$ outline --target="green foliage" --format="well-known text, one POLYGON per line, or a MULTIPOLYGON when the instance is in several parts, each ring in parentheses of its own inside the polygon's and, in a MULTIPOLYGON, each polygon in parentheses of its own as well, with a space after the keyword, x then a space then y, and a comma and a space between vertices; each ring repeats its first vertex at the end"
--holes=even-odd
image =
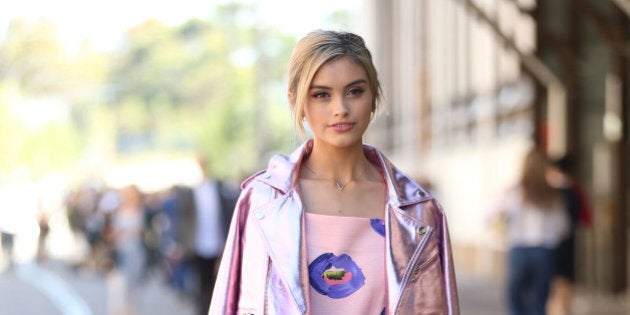
POLYGON ((68 72, 69 66, 65 52, 59 43, 54 25, 44 21, 29 22, 24 20, 16 20, 10 24, 5 41, 0 44, 0 153, 0 176, 20 167, 28 166, 31 174, 38 176, 50 171, 60 169, 73 164, 79 156, 80 148, 79 134, 66 113, 69 106, 67 101, 72 93, 69 91, 72 73, 68 72))
POLYGON ((65 67, 64 52, 57 39, 57 31, 54 25, 45 21, 39 21, 34 23, 19 19, 10 23, 7 35, 0 51, 1 67, 0 72, 4 78, 10 78, 18 83, 21 90, 31 95, 40 95, 48 93, 63 85, 65 81, 64 71, 65 67))
POLYGON ((66 168, 74 163, 80 152, 80 141, 78 137, 79 133, 73 129, 72 125, 62 121, 43 123, 38 126, 29 126, 24 124, 25 117, 16 116, 4 102, 0 107, 0 152, 4 152, 0 157, 0 173, 4 173, 23 166, 29 166, 31 173, 36 176, 42 175, 51 170, 66 168))
POLYGON ((217 6, 216 15, 208 20, 192 19, 179 26, 170 26, 156 20, 150 20, 129 30, 122 48, 112 53, 96 53, 86 41, 77 51, 68 51, 61 45, 54 25, 44 21, 17 20, 12 22, 4 41, 0 41, 0 153, 0 175, 26 164, 36 174, 68 168, 94 159, 115 160, 150 154, 203 154, 211 158, 213 174, 239 179, 264 165, 269 155, 278 151, 286 152, 295 145, 286 97, 285 84, 286 67, 295 39, 276 30, 262 28, 250 22, 256 13, 254 8, 245 4, 227 4, 217 6), (24 110, 30 101, 56 99, 65 115, 49 117, 35 127, 29 125, 27 116, 45 115, 46 110, 24 110))
MULTIPOLYGON (((294 39, 272 32, 262 33, 252 25, 239 25, 240 16, 253 13, 250 7, 234 4, 219 7, 215 18, 209 21, 195 19, 177 27, 168 27, 156 21, 149 21, 133 29, 128 33, 126 50, 120 52, 109 80, 116 86, 113 107, 118 108, 129 105, 133 98, 137 112, 122 117, 117 123, 120 131, 131 130, 130 125, 136 126, 143 130, 150 130, 154 141, 145 143, 147 150, 188 150, 209 156, 212 160, 213 173, 223 176, 236 177, 260 167, 263 151, 278 150, 275 146, 286 139, 286 132, 261 132, 258 128, 260 120, 274 120, 273 126, 290 125, 287 120, 278 119, 283 115, 270 115, 270 110, 261 111, 259 105, 279 101, 268 93, 259 93, 262 83, 281 82, 285 76, 286 66, 294 39), (263 70, 261 64, 267 65, 263 70)), ((281 101, 286 112, 286 100, 281 101)))

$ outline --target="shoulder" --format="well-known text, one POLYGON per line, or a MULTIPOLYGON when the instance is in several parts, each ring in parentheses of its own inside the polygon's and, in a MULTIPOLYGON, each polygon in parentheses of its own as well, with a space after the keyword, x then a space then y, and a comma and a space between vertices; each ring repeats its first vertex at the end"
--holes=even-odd
POLYGON ((278 190, 268 183, 270 176, 266 168, 255 173, 243 181, 241 185, 241 190, 239 199, 241 199, 241 203, 245 204, 249 207, 259 206, 259 205, 268 203, 271 200, 276 198, 278 194, 278 190), (246 199, 246 203, 242 201, 246 199))
POLYGON ((242 181, 241 185, 241 189, 244 190, 251 186, 255 181, 265 177, 266 171, 266 169, 264 169, 256 172, 248 177, 244 180, 242 181))
POLYGON ((383 175, 386 182, 390 188, 394 190, 395 195, 401 204, 424 202, 435 199, 431 192, 430 185, 425 184, 421 184, 412 176, 395 165, 382 153, 376 149, 373 149, 371 158, 368 154, 368 159, 376 166, 383 175))

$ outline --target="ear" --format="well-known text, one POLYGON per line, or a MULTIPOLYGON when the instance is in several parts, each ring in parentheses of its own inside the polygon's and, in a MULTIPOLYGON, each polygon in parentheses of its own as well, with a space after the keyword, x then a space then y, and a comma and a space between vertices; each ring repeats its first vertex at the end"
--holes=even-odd
POLYGON ((293 93, 289 91, 288 93, 287 91, 287 97, 289 102, 292 106, 296 104, 294 104, 295 97, 293 93))

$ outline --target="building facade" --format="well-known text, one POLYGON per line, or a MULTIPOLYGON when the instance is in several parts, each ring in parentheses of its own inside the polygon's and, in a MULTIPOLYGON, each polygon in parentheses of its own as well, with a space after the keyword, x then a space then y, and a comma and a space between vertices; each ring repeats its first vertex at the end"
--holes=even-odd
POLYGON ((595 219, 594 227, 579 231, 578 277, 582 283, 602 290, 618 292, 626 290, 628 281, 628 221, 630 186, 629 116, 630 30, 628 0, 594 0, 539 1, 534 0, 372 0, 366 2, 364 9, 370 23, 363 26, 368 44, 372 48, 385 92, 385 107, 372 124, 367 141, 379 146, 399 165, 427 185, 442 201, 447 211, 459 272, 498 279, 502 278, 504 246, 499 238, 488 230, 487 214, 493 203, 517 179, 523 154, 532 146, 544 148, 551 158, 569 154, 577 159, 574 174, 585 186, 592 203, 595 219))

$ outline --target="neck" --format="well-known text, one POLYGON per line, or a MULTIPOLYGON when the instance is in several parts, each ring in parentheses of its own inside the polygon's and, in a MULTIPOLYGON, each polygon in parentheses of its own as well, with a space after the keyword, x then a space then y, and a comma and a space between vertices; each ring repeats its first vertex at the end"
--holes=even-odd
POLYGON ((313 149, 308 159, 304 162, 306 167, 315 175, 322 178, 334 180, 338 182, 342 185, 351 180, 356 180, 360 177, 366 175, 366 169, 370 165, 364 154, 362 144, 356 146, 345 148, 333 148, 321 146, 314 144, 313 149))

